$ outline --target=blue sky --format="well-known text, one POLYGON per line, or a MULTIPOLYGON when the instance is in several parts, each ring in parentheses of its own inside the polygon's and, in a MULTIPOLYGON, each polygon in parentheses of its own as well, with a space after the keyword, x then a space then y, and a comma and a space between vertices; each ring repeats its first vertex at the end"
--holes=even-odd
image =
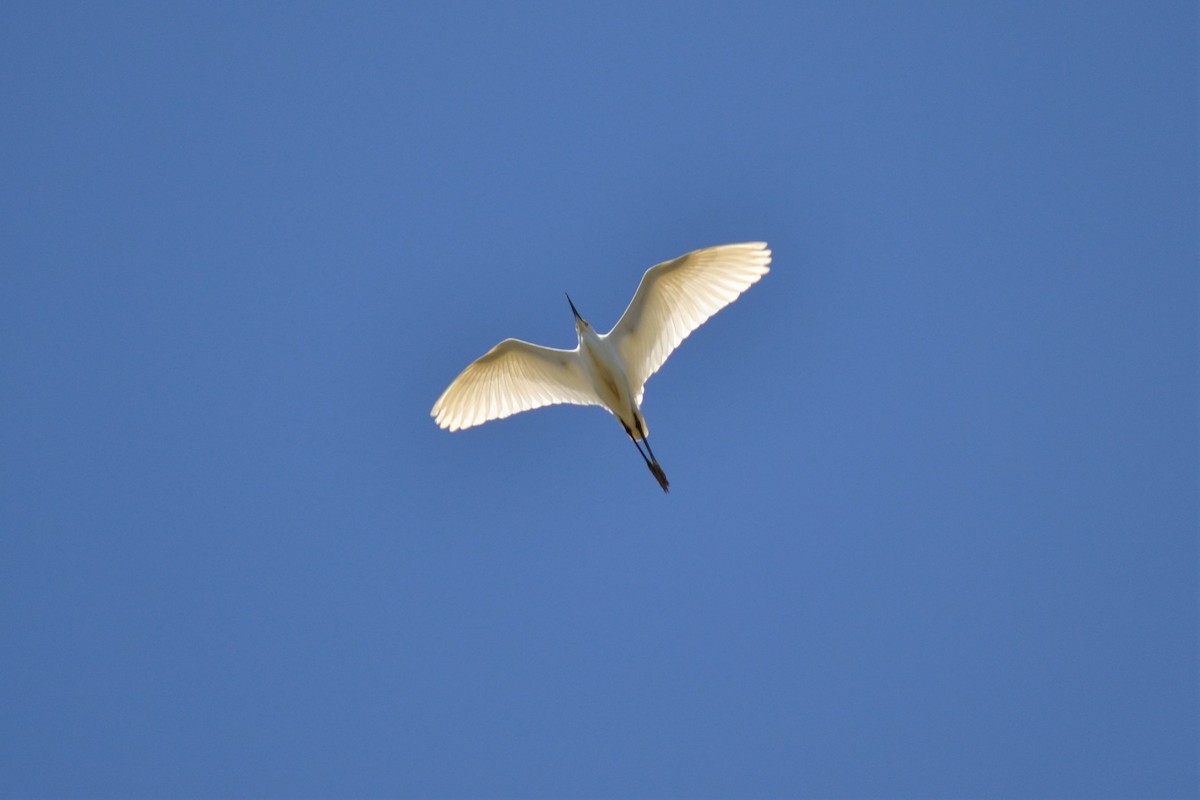
POLYGON ((0 27, 0 203, 0 795, 131 797, 1196 797, 1198 781, 1197 11, 1194 4, 1029 3, 7 4, 0 27), (450 435, 428 417, 433 400, 467 363, 509 335, 562 348, 575 344, 564 289, 601 330, 618 318, 646 267, 700 246, 762 238, 775 252, 772 273, 690 338, 648 386, 644 408, 673 491, 664 497, 612 417, 594 408, 554 407, 450 435))

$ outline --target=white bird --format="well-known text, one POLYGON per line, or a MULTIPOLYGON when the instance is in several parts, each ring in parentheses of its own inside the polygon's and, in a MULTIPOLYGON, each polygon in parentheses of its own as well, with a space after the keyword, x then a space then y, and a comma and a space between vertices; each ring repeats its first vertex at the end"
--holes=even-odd
POLYGON ((543 406, 564 403, 602 406, 617 417, 665 493, 670 486, 648 443, 648 426, 640 410, 646 381, 660 368, 674 349, 694 330, 768 273, 772 255, 765 242, 752 242, 704 248, 649 268, 624 314, 608 334, 598 334, 567 299, 574 315, 578 346, 571 350, 549 348, 510 338, 501 342, 466 368, 439 397, 430 413, 441 428, 455 431, 543 406))

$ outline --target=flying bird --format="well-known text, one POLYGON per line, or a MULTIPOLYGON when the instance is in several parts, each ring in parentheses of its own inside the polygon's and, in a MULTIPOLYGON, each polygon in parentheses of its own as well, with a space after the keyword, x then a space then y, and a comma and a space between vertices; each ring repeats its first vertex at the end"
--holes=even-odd
POLYGON ((579 344, 571 350, 544 347, 515 339, 506 339, 468 366, 446 389, 430 411, 439 427, 455 431, 543 406, 563 403, 602 406, 617 418, 665 493, 670 489, 668 480, 648 442, 648 426, 640 408, 646 383, 685 338, 718 311, 728 305, 770 270, 771 252, 763 241, 702 248, 648 269, 630 303, 616 325, 606 334, 597 333, 569 300, 579 344))

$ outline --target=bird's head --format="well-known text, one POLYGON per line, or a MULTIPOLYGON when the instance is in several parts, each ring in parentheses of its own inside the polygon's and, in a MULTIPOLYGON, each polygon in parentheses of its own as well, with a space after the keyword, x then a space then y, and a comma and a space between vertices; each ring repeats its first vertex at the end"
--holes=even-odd
POLYGON ((574 316, 577 334, 582 334, 583 331, 589 327, 589 323, 581 317, 570 298, 567 294, 567 298, 574 316))

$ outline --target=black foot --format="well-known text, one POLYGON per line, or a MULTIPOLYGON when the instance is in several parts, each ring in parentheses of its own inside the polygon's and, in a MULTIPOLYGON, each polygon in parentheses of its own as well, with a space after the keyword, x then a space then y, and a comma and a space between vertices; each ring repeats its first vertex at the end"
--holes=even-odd
POLYGON ((669 482, 665 473, 656 461, 648 464, 652 473, 665 493, 669 491, 669 482))

